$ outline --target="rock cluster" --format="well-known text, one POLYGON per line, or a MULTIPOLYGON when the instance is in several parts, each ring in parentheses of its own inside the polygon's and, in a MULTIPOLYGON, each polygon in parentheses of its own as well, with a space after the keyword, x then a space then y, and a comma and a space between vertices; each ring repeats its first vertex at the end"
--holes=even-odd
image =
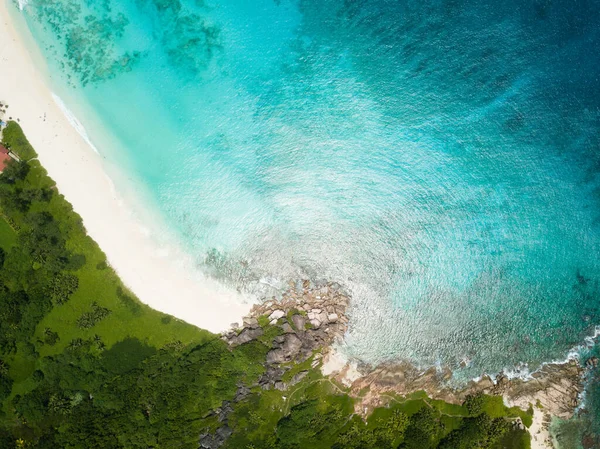
MULTIPOLYGON (((285 375, 295 366, 313 357, 312 368, 317 367, 321 362, 321 358, 335 355, 329 351, 333 343, 341 339, 346 332, 348 320, 346 313, 349 297, 338 284, 331 283, 316 285, 307 280, 290 282, 288 290, 278 299, 273 298, 260 304, 255 305, 240 327, 236 322, 232 326, 232 330, 221 336, 232 348, 259 339, 271 346, 265 361, 265 372, 258 381, 258 386, 264 389, 285 390, 301 381, 309 373, 308 369, 285 375), (265 341, 267 325, 280 328, 278 334, 269 341, 265 341)), ((367 416, 372 409, 386 405, 390 392, 403 396, 423 390, 432 398, 459 404, 463 402, 468 395, 480 393, 503 396, 507 405, 528 409, 532 405, 543 408, 545 413, 562 418, 570 418, 577 406, 582 388, 582 369, 576 360, 565 364, 547 365, 533 374, 530 380, 510 379, 501 373, 494 378, 487 375, 459 390, 450 388, 447 381, 453 376, 450 368, 440 369, 432 368, 423 372, 409 363, 395 363, 374 367, 362 366, 350 377, 349 363, 332 374, 334 378, 350 387, 350 394, 356 398, 356 413, 367 416)), ((227 418, 230 404, 225 403, 216 413, 224 424, 217 433, 202 435, 201 448, 218 448, 228 436, 227 418)), ((242 400, 251 390, 241 386, 235 401, 242 400)), ((598 365, 598 359, 590 359, 587 365, 594 366, 598 365)))
POLYGON ((489 389, 490 394, 502 395, 510 406, 515 405, 527 410, 529 404, 541 406, 545 413, 564 419, 570 418, 579 403, 580 395, 583 391, 582 368, 576 360, 563 364, 549 364, 532 374, 532 379, 528 380, 516 379, 508 379, 504 377, 497 378, 494 386, 489 389))
MULTIPOLYGON (((477 381, 471 381, 464 389, 452 389, 446 384, 453 374, 449 368, 439 370, 432 368, 424 372, 407 363, 379 366, 374 369, 363 369, 363 375, 351 385, 352 390, 357 396, 360 391, 369 391, 363 394, 356 410, 364 414, 377 407, 385 405, 387 393, 391 392, 404 396, 423 389, 431 398, 459 404, 469 395, 480 393, 503 396, 507 405, 520 407, 525 410, 532 405, 541 406, 546 413, 562 418, 570 418, 579 402, 579 395, 583 391, 582 374, 583 370, 576 360, 563 364, 554 364, 546 365, 531 375, 531 379, 524 380, 519 378, 510 379, 502 373, 493 378, 487 374, 477 381)), ((338 379, 341 383, 344 379, 338 379)))
POLYGON ((297 383, 308 374, 308 371, 302 371, 293 376, 291 380, 283 381, 284 374, 296 364, 304 362, 314 356, 313 367, 317 366, 321 357, 320 351, 329 348, 334 341, 342 338, 347 328, 348 319, 345 314, 349 298, 341 289, 338 284, 330 283, 316 286, 307 280, 297 282, 290 281, 288 290, 283 293, 280 300, 273 299, 254 306, 249 315, 243 319, 243 326, 234 325, 235 329, 222 336, 232 347, 247 343, 263 336, 265 332, 263 327, 266 323, 280 328, 280 334, 271 341, 271 349, 267 354, 265 365, 266 371, 259 381, 259 385, 264 389, 274 389, 284 390, 297 383))
MULTIPOLYGON (((233 431, 228 425, 228 420, 230 415, 233 411, 230 401, 224 401, 220 407, 212 412, 211 415, 216 415, 218 420, 222 425, 213 432, 206 432, 200 435, 199 442, 200 449, 217 449, 223 445, 226 440, 230 437, 233 431)), ((242 384, 238 384, 238 389, 235 397, 233 401, 235 403, 243 400, 250 394, 251 390, 242 384)))
POLYGON ((204 433, 200 436, 199 447, 202 449, 217 449, 223 445, 226 440, 230 437, 233 432, 233 430, 226 424, 216 429, 216 431, 212 433, 204 433))
MULTIPOLYGON (((232 330, 221 336, 232 348, 262 338, 264 343, 269 344, 271 348, 267 354, 265 362, 265 372, 258 381, 258 386, 264 389, 273 389, 284 390, 298 383, 309 374, 308 370, 299 371, 284 381, 286 373, 296 365, 314 357, 311 365, 314 369, 320 362, 323 352, 344 335, 348 321, 345 312, 348 302, 348 297, 337 284, 331 283, 316 286, 307 280, 289 283, 289 288, 282 296, 281 300, 272 299, 254 306, 249 315, 244 317, 242 326, 236 323, 232 324, 232 330), (270 342, 264 340, 266 325, 280 328, 278 334, 270 342)), ((222 424, 215 432, 201 434, 199 444, 202 449, 218 449, 233 432, 228 425, 229 414, 233 411, 230 402, 225 401, 220 408, 213 412, 222 424)), ((234 402, 238 402, 246 398, 250 392, 249 388, 239 384, 234 402)))
POLYGON ((271 324, 275 324, 277 320, 284 317, 291 311, 300 311, 307 317, 313 328, 318 329, 323 326, 331 332, 337 333, 336 326, 345 328, 348 320, 345 314, 349 299, 337 283, 329 283, 321 285, 315 285, 308 280, 290 281, 288 290, 283 293, 280 300, 274 299, 258 304, 253 307, 249 318, 267 315, 271 324))

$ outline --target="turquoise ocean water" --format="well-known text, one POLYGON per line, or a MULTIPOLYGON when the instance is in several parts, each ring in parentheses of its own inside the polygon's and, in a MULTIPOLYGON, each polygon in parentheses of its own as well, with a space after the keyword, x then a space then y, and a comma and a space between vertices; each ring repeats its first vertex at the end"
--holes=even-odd
MULTIPOLYGON (((343 349, 349 355, 371 363, 405 358, 420 366, 447 365, 456 368, 456 381, 505 369, 525 375, 547 361, 562 360, 575 348, 581 349, 600 321, 600 1, 376 0, 21 0, 23 17, 48 62, 54 88, 83 122, 100 153, 146 193, 148 206, 158 210, 196 259, 200 269, 225 283, 255 294, 274 294, 291 278, 331 279, 341 283, 352 293, 351 324, 343 349)), ((600 403, 592 390, 587 402, 600 403)))

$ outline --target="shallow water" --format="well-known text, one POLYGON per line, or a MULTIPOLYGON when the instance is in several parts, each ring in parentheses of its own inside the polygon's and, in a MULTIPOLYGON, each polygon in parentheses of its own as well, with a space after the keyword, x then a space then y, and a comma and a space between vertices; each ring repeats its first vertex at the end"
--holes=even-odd
POLYGON ((279 0, 30 0, 22 13, 49 61, 57 86, 87 107, 84 124, 102 154, 123 168, 143 190, 197 259, 201 269, 224 282, 257 294, 273 294, 291 277, 338 280, 353 292, 351 327, 344 346, 345 353, 369 362, 403 358, 424 366, 469 364, 456 373, 458 380, 509 367, 525 373, 545 361, 561 359, 600 323, 600 82, 600 1, 493 1, 279 0), (112 145, 101 143, 109 132, 112 145))

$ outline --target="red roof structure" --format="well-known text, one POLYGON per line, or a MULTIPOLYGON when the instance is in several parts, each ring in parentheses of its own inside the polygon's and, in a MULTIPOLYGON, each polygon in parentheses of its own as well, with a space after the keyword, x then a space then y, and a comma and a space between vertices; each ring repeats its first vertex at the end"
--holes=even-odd
POLYGON ((0 173, 4 170, 8 162, 11 158, 9 155, 9 150, 4 147, 4 146, 0 145, 0 173))

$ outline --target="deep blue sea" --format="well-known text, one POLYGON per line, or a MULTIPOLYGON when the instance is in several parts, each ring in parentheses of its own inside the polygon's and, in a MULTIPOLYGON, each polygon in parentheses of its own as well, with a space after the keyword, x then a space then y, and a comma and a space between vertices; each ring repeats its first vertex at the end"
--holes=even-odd
MULTIPOLYGON (((371 363, 403 358, 422 366, 452 366, 458 380, 507 369, 523 375, 546 361, 562 360, 600 326, 600 0, 360 0, 28 0, 22 12, 49 65, 56 91, 64 93, 69 107, 79 114, 99 152, 148 194, 148 206, 158 209, 207 274, 250 293, 273 295, 293 277, 339 281, 352 293, 351 322, 343 349, 348 355, 371 363)), ((590 390, 588 404, 600 404, 600 399, 590 390)))

